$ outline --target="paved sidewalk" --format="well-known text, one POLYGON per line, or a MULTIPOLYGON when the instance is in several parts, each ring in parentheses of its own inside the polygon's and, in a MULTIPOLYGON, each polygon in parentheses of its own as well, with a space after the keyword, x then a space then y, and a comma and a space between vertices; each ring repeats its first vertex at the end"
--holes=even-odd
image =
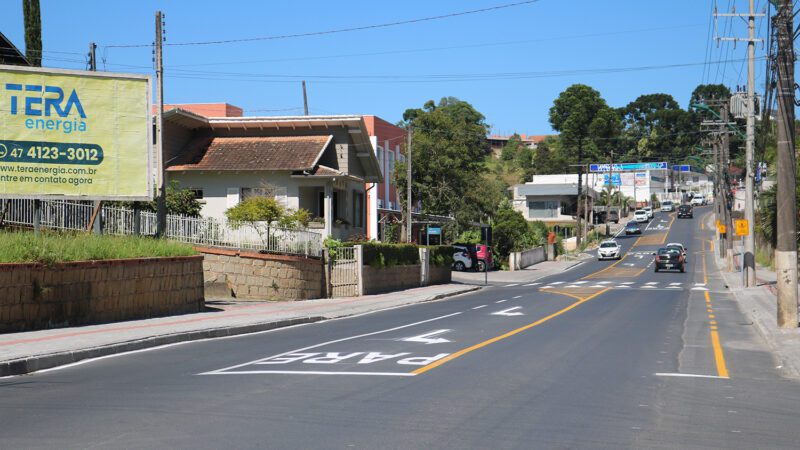
POLYGON ((477 285, 483 285, 487 275, 489 284, 516 283, 527 282, 531 282, 541 278, 565 271, 581 263, 581 260, 573 260, 571 261, 545 261, 534 265, 522 270, 516 271, 503 271, 497 270, 488 272, 486 275, 482 272, 452 272, 452 280, 459 283, 477 285))
MULTIPOLYGON (((734 266, 736 271, 732 272, 725 271, 726 263, 715 250, 714 258, 717 267, 727 286, 736 299, 742 312, 748 317, 767 343, 778 362, 779 368, 785 376, 793 378, 800 378, 800 329, 783 329, 777 327, 777 294, 775 289, 776 273, 759 265, 756 270, 757 280, 757 286, 749 288, 744 288, 741 272, 737 269, 738 264, 736 260, 734 266)), ((715 241, 716 250, 719 241, 715 241)))
POLYGON ((289 302, 235 302, 228 300, 207 300, 208 312, 88 326, 64 328, 5 334, 0 335, 0 376, 23 374, 92 358, 180 342, 250 333, 299 324, 356 315, 406 305, 430 301, 474 291, 481 288, 453 283, 412 289, 379 295, 334 299, 325 299, 289 302))

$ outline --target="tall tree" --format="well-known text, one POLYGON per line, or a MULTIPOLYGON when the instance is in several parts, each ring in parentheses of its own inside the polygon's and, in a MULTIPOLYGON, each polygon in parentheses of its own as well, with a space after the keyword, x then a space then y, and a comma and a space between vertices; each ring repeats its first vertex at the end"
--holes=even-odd
MULTIPOLYGON (((598 158, 598 151, 591 138, 599 141, 600 136, 594 133, 606 133, 608 127, 601 124, 608 121, 612 114, 607 111, 609 107, 598 91, 588 86, 580 84, 575 84, 566 89, 555 101, 549 112, 550 123, 553 128, 561 133, 560 137, 563 146, 570 158, 578 165, 578 229, 581 230, 581 199, 583 188, 583 165, 586 161, 587 157, 598 158)), ((582 231, 578 231, 577 243, 580 244, 582 231)))
POLYGON ((23 6, 26 52, 26 57, 30 64, 37 67, 41 67, 42 51, 41 26, 40 7, 39 0, 22 0, 23 6))
MULTIPOLYGON (((462 226, 472 220, 480 220, 483 211, 468 215, 477 217, 464 217, 467 194, 471 189, 480 189, 479 167, 488 148, 486 140, 488 129, 484 116, 469 103, 453 97, 445 97, 437 104, 430 100, 420 109, 409 109, 404 113, 402 126, 412 128, 412 203, 421 202, 423 213, 456 216, 462 226)), ((402 192, 406 188, 405 164, 399 163, 395 172, 395 181, 402 192)))
POLYGON ((620 109, 625 129, 625 158, 632 161, 639 160, 669 158, 676 162, 681 161, 689 152, 697 140, 697 128, 689 112, 681 108, 671 95, 660 93, 639 96, 635 101, 631 102, 625 107, 620 109))

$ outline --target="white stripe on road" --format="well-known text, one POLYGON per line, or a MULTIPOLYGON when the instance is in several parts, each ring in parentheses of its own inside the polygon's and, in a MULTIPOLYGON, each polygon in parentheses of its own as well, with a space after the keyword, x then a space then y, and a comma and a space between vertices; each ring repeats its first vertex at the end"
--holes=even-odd
POLYGON ((558 285, 563 284, 566 282, 560 281, 555 281, 548 284, 553 285, 558 285))
POLYGON ((512 287, 517 286, 520 284, 518 283, 513 283, 515 284, 510 284, 503 286, 506 287, 512 287))
POLYGON ((499 303, 497 304, 502 303, 508 301, 504 299, 502 300, 497 301, 494 303, 499 303))
POLYGON ((475 310, 483 308, 484 308, 488 305, 481 305, 479 306, 474 307, 471 309, 475 310))
POLYGON ((729 377, 724 377, 709 375, 696 374, 678 373, 655 373, 654 376, 669 377, 681 377, 698 378, 721 379, 729 379, 729 377))
POLYGON ((520 295, 512 297, 512 299, 517 299, 522 297, 523 296, 520 295))
POLYGON ((532 283, 526 284, 523 286, 535 286, 541 284, 540 282, 536 282, 532 283))
POLYGON ((313 371, 292 371, 288 370, 284 371, 279 371, 271 370, 269 371, 246 371, 224 372, 215 371, 199 374, 202 375, 242 375, 265 374, 294 374, 317 375, 344 375, 367 376, 389 376, 406 377, 417 376, 413 373, 376 372, 335 372, 313 371))

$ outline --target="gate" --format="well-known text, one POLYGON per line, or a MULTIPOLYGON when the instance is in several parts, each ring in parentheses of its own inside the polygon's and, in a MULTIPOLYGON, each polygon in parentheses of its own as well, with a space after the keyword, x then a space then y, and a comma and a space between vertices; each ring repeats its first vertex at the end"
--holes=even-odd
POLYGON ((333 298, 360 296, 360 279, 361 273, 360 269, 361 263, 359 256, 360 246, 353 247, 343 247, 337 248, 330 258, 330 274, 331 296, 333 298))

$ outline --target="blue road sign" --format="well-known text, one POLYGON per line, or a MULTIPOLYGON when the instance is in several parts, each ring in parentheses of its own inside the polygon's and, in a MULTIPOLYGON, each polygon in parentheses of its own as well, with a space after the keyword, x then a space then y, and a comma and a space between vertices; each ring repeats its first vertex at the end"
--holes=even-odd
MULTIPOLYGON (((646 170, 653 170, 668 169, 668 162, 641 162, 639 163, 627 163, 613 164, 613 171, 616 172, 646 170)), ((590 164, 590 172, 609 172, 610 164, 590 164)))

